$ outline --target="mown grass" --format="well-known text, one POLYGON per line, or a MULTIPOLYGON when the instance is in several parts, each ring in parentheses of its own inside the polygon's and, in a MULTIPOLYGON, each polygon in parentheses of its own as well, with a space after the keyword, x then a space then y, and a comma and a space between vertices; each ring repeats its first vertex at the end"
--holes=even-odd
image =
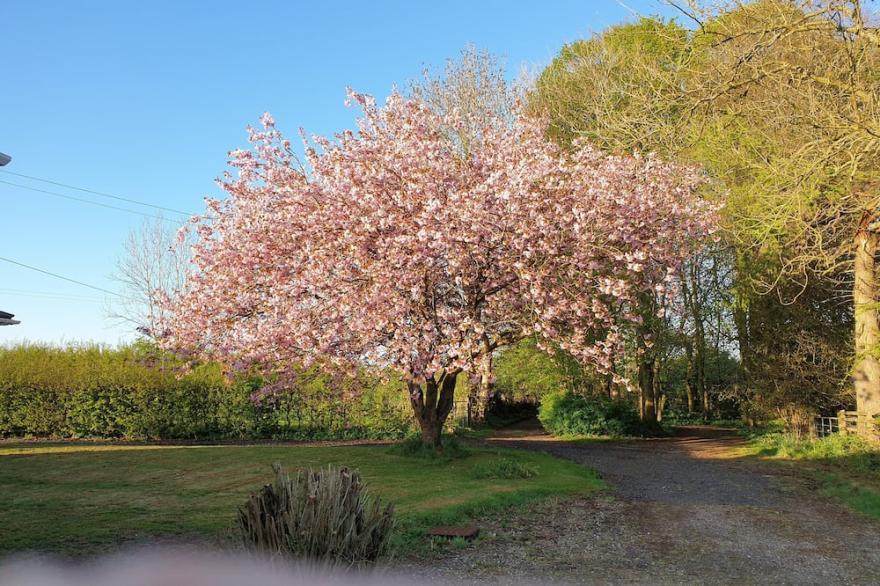
POLYGON ((585 494, 604 486, 595 473, 576 464, 541 454, 507 449, 472 448, 464 458, 432 460, 395 455, 386 446, 309 447, 302 446, 136 446, 73 444, 59 445, 0 443, 0 553, 34 550, 76 555, 96 553, 123 543, 169 537, 214 540, 232 526, 236 510, 249 493, 270 480, 272 462, 281 462, 287 469, 334 464, 358 468, 374 493, 395 504, 399 519, 392 545, 398 552, 418 547, 428 525, 460 523, 478 512, 524 503, 547 496, 585 494), (531 478, 486 478, 476 473, 502 457, 538 471, 531 478))
POLYGON ((850 508, 868 516, 880 519, 880 447, 857 436, 836 434, 820 439, 797 439, 779 431, 758 431, 746 432, 749 442, 748 453, 762 457, 788 460, 797 463, 799 471, 808 473, 820 482, 824 493, 837 499, 850 508))

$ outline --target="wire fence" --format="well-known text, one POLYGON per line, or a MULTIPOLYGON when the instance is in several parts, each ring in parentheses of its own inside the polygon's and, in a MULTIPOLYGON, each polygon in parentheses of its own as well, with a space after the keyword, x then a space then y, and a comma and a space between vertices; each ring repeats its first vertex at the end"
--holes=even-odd
POLYGON ((453 427, 470 427, 472 416, 472 404, 470 400, 462 400, 454 401, 453 408, 448 420, 453 427))

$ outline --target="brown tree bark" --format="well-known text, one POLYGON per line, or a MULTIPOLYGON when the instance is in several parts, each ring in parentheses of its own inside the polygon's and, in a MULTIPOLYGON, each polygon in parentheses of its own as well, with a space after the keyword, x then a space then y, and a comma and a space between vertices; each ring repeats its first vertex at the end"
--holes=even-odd
POLYGON ((693 414, 696 397, 701 397, 704 414, 708 415, 709 410, 708 401, 708 393, 705 380, 706 346, 705 326, 703 320, 703 311, 699 268, 698 264, 699 260, 692 260, 687 267, 682 278, 682 291, 686 308, 689 313, 694 324, 694 331, 691 339, 686 342, 686 352, 688 363, 688 371, 686 385, 688 404, 688 412, 693 414))
POLYGON ((878 296, 876 280, 876 257, 878 249, 878 234, 870 228, 874 219, 872 215, 866 213, 861 220, 855 239, 854 280, 853 296, 855 327, 854 338, 856 354, 853 375, 860 432, 864 434, 869 433, 871 425, 863 424, 863 420, 867 423, 880 413, 880 362, 876 356, 880 342, 880 311, 878 311, 878 296))
POLYGON ((694 394, 693 385, 689 379, 686 383, 687 407, 687 411, 689 415, 694 413, 695 405, 695 398, 694 394))
POLYGON ((695 408, 694 367, 693 347, 691 341, 685 341, 685 349, 687 361, 687 368, 685 386, 687 401, 687 406, 688 414, 692 414, 695 408))
POLYGON ((658 329, 656 321, 656 300, 652 294, 642 294, 639 305, 643 320, 637 332, 641 339, 639 343, 640 354, 638 358, 638 377, 640 401, 640 415, 642 421, 651 424, 656 424, 657 420, 655 377, 655 366, 658 350, 656 346, 659 342, 658 329), (654 343, 648 344, 646 339, 649 335, 654 343))
POLYGON ((421 431, 423 446, 438 451, 442 449, 441 438, 443 426, 454 405, 454 393, 458 370, 454 371, 445 371, 436 378, 430 378, 422 385, 414 383, 409 383, 410 402, 421 431))
POLYGON ((702 396, 703 408, 704 415, 708 416, 710 409, 708 391, 706 387, 705 371, 706 365, 706 343, 705 326, 703 320, 703 314, 702 299, 700 291, 699 270, 695 262, 690 266, 692 287, 691 294, 691 312, 694 323, 694 347, 693 356, 694 384, 696 393, 702 396))
POLYGON ((488 405, 493 393, 492 370, 492 353, 489 351, 480 358, 478 370, 478 378, 477 382, 471 389, 472 406, 471 419, 474 423, 485 423, 488 405))
POLYGON ((662 417, 662 397, 663 395, 661 381, 661 360, 659 354, 655 352, 653 364, 653 373, 652 382, 655 416, 656 421, 661 421, 662 417))
POLYGON ((654 360, 652 356, 647 355, 643 355, 639 362, 639 383, 642 407, 641 412, 642 420, 646 422, 657 422, 657 417, 654 396, 654 360))

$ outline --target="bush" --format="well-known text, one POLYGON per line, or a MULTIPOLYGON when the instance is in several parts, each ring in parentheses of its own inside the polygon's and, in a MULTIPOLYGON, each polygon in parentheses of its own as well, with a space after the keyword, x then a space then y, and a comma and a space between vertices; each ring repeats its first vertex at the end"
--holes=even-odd
POLYGON ((272 555, 289 555, 299 558, 335 565, 359 565, 374 562, 385 552, 394 522, 393 505, 382 506, 380 500, 369 496, 358 473, 345 468, 329 466, 325 469, 300 471, 292 479, 276 464, 274 481, 251 496, 238 513, 238 534, 242 545, 251 552, 272 555))
POLYGON ((647 433, 634 408, 628 403, 603 397, 585 397, 569 392, 558 392, 546 395, 542 398, 538 417, 547 431, 556 436, 641 436, 647 433))
POLYGON ((534 477, 538 475, 538 470, 535 466, 504 457, 503 456, 486 466, 474 469, 474 477, 480 479, 492 478, 503 479, 526 479, 534 477))

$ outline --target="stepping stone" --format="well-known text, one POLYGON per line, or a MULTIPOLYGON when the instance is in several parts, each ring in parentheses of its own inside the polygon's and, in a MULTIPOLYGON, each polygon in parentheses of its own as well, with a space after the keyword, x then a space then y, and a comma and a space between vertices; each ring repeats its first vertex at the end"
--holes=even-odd
POLYGON ((479 528, 475 526, 464 526, 460 527, 448 526, 439 526, 430 529, 427 534, 434 537, 439 537, 451 539, 456 538, 462 538, 466 540, 474 540, 479 534, 479 528))

